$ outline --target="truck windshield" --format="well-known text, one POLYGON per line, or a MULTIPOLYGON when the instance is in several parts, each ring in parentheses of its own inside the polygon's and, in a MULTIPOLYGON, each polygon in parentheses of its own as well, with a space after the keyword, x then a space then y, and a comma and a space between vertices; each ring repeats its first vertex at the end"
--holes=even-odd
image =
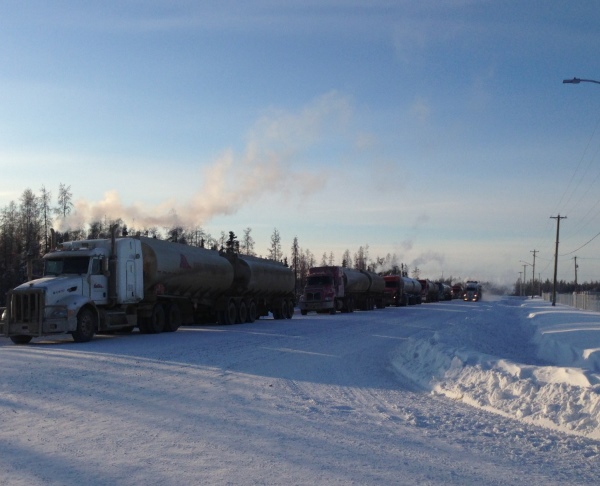
POLYGON ((398 281, 396 280, 391 281, 387 280, 386 279, 385 286, 387 288, 397 288, 398 286, 398 281))
POLYGON ((307 279, 307 285, 312 286, 318 286, 333 285, 333 278, 330 276, 309 276, 307 279))
POLYGON ((55 276, 67 274, 85 274, 88 272, 89 262, 89 257, 74 257, 54 259, 46 259, 44 275, 49 276, 55 276))

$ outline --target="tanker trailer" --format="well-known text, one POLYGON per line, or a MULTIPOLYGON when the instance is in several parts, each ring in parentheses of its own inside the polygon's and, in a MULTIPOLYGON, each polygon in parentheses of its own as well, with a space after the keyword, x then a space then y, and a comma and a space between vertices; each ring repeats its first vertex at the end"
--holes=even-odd
POLYGON ((422 287, 419 281, 415 279, 407 277, 402 277, 403 283, 404 298, 405 304, 410 305, 421 304, 421 295, 422 287))
POLYGON ((224 308, 223 296, 231 289, 234 279, 234 270, 230 262, 217 251, 200 248, 153 238, 139 237, 142 246, 144 299, 138 309, 138 326, 141 332, 153 333, 174 330, 183 322, 191 323, 200 322, 215 322, 218 316, 218 312, 224 308))
POLYGON ((293 315, 295 302, 294 296, 295 280, 294 274, 290 268, 276 261, 232 253, 224 253, 223 255, 230 263, 234 271, 234 279, 231 287, 221 300, 218 307, 220 323, 227 324, 245 322, 254 322, 255 319, 272 313, 274 319, 291 319, 293 315))
POLYGON ((372 310, 376 308, 385 308, 384 301, 385 282, 384 278, 376 273, 365 270, 361 270, 359 271, 369 279, 369 286, 366 291, 354 292, 351 288, 349 292, 354 295, 355 300, 361 310, 372 310))

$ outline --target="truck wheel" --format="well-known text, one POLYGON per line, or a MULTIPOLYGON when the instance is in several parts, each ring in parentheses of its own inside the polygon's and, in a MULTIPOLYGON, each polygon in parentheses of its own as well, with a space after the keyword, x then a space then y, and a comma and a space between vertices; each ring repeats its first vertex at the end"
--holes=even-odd
POLYGON ((155 304, 153 308, 151 316, 146 328, 147 333, 152 334, 162 333, 165 327, 166 320, 164 308, 161 304, 155 304))
POLYGON ((237 311, 237 318, 238 316, 237 322, 241 324, 242 323, 246 323, 248 318, 248 309, 245 302, 241 301, 239 305, 239 307, 237 311))
POLYGON ((13 343, 18 345, 22 345, 27 344, 32 340, 32 336, 18 335, 14 336, 9 337, 13 343))
POLYGON ((96 330, 96 319, 94 313, 89 309, 82 309, 79 313, 77 319, 77 326, 76 331, 72 332, 72 336, 74 341, 78 343, 88 342, 94 337, 96 330))
POLYGON ((308 312, 307 310, 303 309, 301 311, 301 315, 306 316, 308 312))
POLYGON ((257 317, 257 309, 255 301, 252 300, 249 305, 248 308, 247 319, 245 320, 249 323, 254 323, 257 317))
POLYGON ((181 317, 181 313, 178 304, 172 303, 167 307, 166 320, 164 330, 166 332, 175 332, 180 326, 182 321, 181 317))

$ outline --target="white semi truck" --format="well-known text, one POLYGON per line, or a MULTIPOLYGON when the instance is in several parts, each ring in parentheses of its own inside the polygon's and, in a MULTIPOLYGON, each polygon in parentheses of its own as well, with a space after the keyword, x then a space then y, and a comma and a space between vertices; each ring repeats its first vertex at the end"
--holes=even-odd
POLYGON ((97 332, 131 331, 137 326, 142 333, 174 332, 182 323, 215 322, 222 324, 250 322, 271 312, 275 319, 291 318, 294 311, 294 275, 291 269, 275 261, 200 248, 142 236, 65 242, 44 256, 45 270, 42 278, 25 283, 8 292, 5 311, 0 322, 0 336, 9 337, 15 344, 27 344, 35 337, 69 333, 77 343, 91 340, 97 332))

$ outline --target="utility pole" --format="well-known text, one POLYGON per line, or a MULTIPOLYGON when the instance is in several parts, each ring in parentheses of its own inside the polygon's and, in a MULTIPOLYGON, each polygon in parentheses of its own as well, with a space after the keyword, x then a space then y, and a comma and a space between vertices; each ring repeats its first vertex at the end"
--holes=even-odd
POLYGON ((523 293, 522 288, 522 272, 519 272, 519 296, 522 296, 523 293))
POLYGON ((535 250, 529 251, 534 254, 533 255, 532 282, 532 299, 534 298, 535 290, 535 261, 536 253, 539 251, 534 249, 535 250))
POLYGON ((524 291, 523 295, 527 295, 526 282, 526 264, 524 264, 523 267, 523 279, 524 291))
POLYGON ((574 259, 574 263, 575 279, 575 292, 577 292, 578 281, 577 276, 577 271, 578 267, 577 262, 577 258, 575 255, 574 259))
POLYGON ((554 273, 553 285, 552 300, 552 306, 555 306, 556 302, 556 295, 557 273, 558 247, 559 245, 559 236, 560 220, 568 218, 565 216, 561 217, 559 213, 557 217, 549 217, 557 220, 557 228, 556 237, 555 250, 554 273))

